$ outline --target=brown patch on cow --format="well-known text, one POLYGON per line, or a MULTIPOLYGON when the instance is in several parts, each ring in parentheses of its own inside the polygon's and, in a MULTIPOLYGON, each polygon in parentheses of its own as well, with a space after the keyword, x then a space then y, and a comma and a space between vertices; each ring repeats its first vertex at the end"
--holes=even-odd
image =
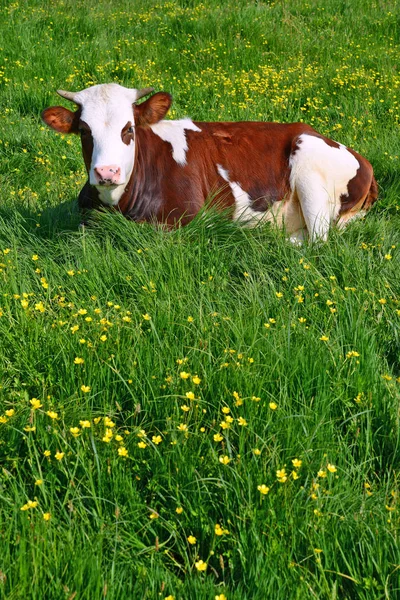
POLYGON ((82 152, 87 172, 89 173, 93 151, 93 139, 91 129, 85 121, 81 120, 79 122, 79 132, 81 136, 82 152))
POLYGON ((134 105, 134 110, 135 124, 138 126, 144 127, 156 124, 165 117, 172 103, 172 96, 165 92, 158 92, 142 103, 138 105, 134 105))
POLYGON ((347 187, 348 191, 347 195, 342 195, 340 199, 341 203, 339 214, 341 216, 349 212, 353 214, 359 210, 363 209, 367 209, 376 201, 378 194, 377 185, 373 175, 373 170, 371 164, 363 157, 353 150, 348 148, 348 151, 356 158, 360 165, 354 178, 350 180, 347 187))
POLYGON ((232 134, 226 131, 220 131, 218 130, 214 132, 213 133, 212 135, 225 143, 230 144, 232 143, 232 134))
POLYGON ((74 112, 62 106, 55 106, 45 109, 41 114, 42 120, 51 128, 58 132, 66 134, 72 133, 76 134, 79 133, 79 123, 81 110, 74 112))
POLYGON ((129 121, 124 127, 121 132, 121 138, 124 144, 128 145, 129 146, 132 141, 133 141, 135 137, 132 123, 129 121))

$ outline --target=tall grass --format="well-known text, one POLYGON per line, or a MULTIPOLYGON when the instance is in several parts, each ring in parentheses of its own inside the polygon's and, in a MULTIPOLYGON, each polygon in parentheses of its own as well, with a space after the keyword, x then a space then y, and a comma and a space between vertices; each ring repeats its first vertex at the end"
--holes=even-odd
POLYGON ((398 1, 377 3, 291 0, 287 2, 120 2, 27 2, 2 3, 0 81, 0 254, 0 599, 167 599, 396 599, 399 595, 399 323, 399 144, 398 1), (151 85, 174 95, 173 118, 188 115, 197 120, 303 120, 367 156, 374 165, 381 198, 365 219, 351 224, 345 232, 332 231, 327 244, 292 247, 282 233, 269 227, 245 231, 214 212, 204 212, 187 227, 168 232, 106 213, 95 215, 90 227, 80 230, 75 198, 85 179, 78 139, 55 135, 39 122, 41 109, 62 102, 53 92, 59 88, 77 90, 91 84, 113 81, 136 88, 151 85))

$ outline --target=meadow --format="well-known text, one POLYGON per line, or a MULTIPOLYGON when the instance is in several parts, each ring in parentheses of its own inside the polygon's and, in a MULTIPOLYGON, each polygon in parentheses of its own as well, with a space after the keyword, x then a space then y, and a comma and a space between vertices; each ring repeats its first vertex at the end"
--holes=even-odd
POLYGON ((2 0, 0 7, 0 600, 112 600, 394 600, 400 597, 400 410, 400 204, 399 149, 400 119, 399 0, 282 0, 168 1, 2 0), (247 231, 211 210, 184 227, 168 232, 109 213, 95 214, 89 227, 80 230, 76 198, 86 179, 78 138, 55 134, 40 121, 41 110, 56 103, 71 107, 54 93, 58 88, 76 91, 93 84, 114 81, 131 88, 150 86, 173 94, 172 119, 189 116, 196 120, 248 120, 303 121, 366 156, 374 166, 380 198, 368 215, 341 232, 333 228, 326 244, 291 246, 283 232, 267 226, 247 231))

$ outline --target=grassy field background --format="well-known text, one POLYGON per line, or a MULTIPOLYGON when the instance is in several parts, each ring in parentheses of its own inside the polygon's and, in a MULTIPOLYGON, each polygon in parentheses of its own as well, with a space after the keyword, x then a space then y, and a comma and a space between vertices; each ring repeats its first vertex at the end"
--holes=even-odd
POLYGON ((0 3, 0 599, 278 600, 395 599, 400 597, 399 500, 400 332, 399 1, 317 0, 196 2, 191 0, 98 2, 26 0, 0 3), (79 140, 55 134, 40 122, 40 112, 48 106, 65 102, 54 93, 59 88, 76 91, 92 84, 115 81, 130 87, 152 86, 173 93, 173 117, 190 116, 197 120, 250 120, 307 121, 322 133, 356 149, 373 163, 381 197, 368 216, 342 232, 332 231, 326 245, 292 247, 283 234, 268 227, 248 232, 211 212, 182 229, 168 233, 109 214, 98 215, 89 229, 79 230, 76 197, 85 180, 79 140))

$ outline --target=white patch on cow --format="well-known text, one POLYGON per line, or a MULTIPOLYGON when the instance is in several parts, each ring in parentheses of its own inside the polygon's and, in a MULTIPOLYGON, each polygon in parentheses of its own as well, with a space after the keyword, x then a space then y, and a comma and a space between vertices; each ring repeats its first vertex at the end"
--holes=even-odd
POLYGON ((95 186, 99 194, 99 198, 102 203, 111 206, 116 206, 125 190, 126 184, 115 186, 95 186))
POLYGON ((134 143, 126 144, 122 142, 121 131, 129 121, 134 125, 133 104, 136 99, 137 90, 125 88, 117 84, 103 84, 90 87, 76 94, 74 100, 82 106, 81 120, 90 127, 93 139, 93 153, 89 173, 89 181, 91 185, 95 185, 99 191, 101 201, 110 205, 116 205, 124 191, 125 187, 129 180, 134 165, 135 153, 134 143), (97 167, 102 167, 116 164, 120 169, 120 184, 116 186, 100 186, 93 170, 97 167))
POLYGON ((160 122, 150 126, 153 132, 161 138, 162 140, 170 143, 172 147, 172 156, 175 161, 182 166, 186 165, 186 153, 188 148, 185 130, 202 131, 193 122, 190 118, 180 120, 174 121, 161 120, 160 122))
POLYGON ((229 174, 225 168, 218 164, 217 165, 217 170, 220 175, 229 185, 235 200, 235 209, 233 219, 248 227, 254 227, 262 223, 269 221, 276 221, 279 216, 281 205, 281 203, 276 203, 267 211, 255 211, 252 207, 252 201, 249 195, 241 187, 239 183, 230 181, 229 174))
POLYGON ((330 224, 337 219, 341 205, 340 196, 348 194, 348 182, 354 178, 360 165, 356 158, 351 154, 345 146, 339 144, 339 148, 329 146, 323 139, 303 133, 299 138, 301 142, 293 155, 288 159, 291 170, 290 183, 292 191, 298 198, 310 238, 326 240, 330 224))

